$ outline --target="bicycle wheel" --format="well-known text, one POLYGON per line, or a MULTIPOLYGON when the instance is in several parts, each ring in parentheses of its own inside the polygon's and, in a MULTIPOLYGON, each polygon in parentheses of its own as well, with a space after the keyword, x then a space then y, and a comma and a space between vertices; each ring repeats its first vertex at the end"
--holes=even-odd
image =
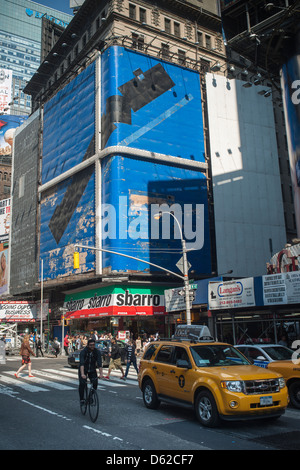
POLYGON ((94 423, 97 419, 99 411, 99 401, 97 393, 95 389, 93 388, 91 388, 89 396, 88 404, 89 406, 89 413, 91 421, 94 423))
POLYGON ((81 403, 80 401, 80 406, 81 412, 84 416, 85 415, 87 410, 87 405, 88 391, 88 387, 86 383, 84 390, 84 403, 81 403))

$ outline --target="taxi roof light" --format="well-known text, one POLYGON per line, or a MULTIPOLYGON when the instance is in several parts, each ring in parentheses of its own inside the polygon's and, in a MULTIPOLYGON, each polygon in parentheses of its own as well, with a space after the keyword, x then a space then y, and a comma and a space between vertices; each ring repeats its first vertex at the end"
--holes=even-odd
POLYGON ((204 341, 203 342, 213 341, 214 343, 214 338, 211 336, 210 331, 206 325, 186 325, 180 324, 182 325, 177 325, 173 338, 176 339, 186 340, 198 342, 204 341))

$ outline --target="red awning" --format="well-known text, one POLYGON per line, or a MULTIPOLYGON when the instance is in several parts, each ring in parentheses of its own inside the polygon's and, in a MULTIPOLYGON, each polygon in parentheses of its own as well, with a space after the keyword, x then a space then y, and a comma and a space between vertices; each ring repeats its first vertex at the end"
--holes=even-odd
POLYGON ((143 316, 148 315, 166 315, 165 306, 125 306, 123 307, 113 306, 98 308, 77 310, 73 312, 67 312, 64 317, 67 319, 94 318, 101 318, 107 316, 133 316, 138 315, 143 316))

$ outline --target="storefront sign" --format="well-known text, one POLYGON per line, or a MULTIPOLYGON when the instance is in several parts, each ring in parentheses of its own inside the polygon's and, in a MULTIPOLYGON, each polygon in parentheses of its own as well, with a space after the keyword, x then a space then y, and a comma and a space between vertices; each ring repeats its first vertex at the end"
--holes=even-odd
POLYGON ((217 309, 223 309, 255 306, 254 285, 253 278, 247 278, 238 280, 222 282, 210 282, 208 288, 209 310, 217 309))
POLYGON ((275 275, 267 275, 262 277, 263 283, 263 289, 264 305, 291 304, 300 302, 300 271, 294 271, 294 272, 274 274, 275 275))
MULTIPOLYGON (((3 322, 34 322, 40 320, 41 314, 41 307, 40 302, 14 301, 0 301, 0 320, 3 322)), ((43 321, 47 318, 49 307, 48 301, 43 303, 43 321)))
POLYGON ((67 310, 66 318, 79 318, 125 315, 165 315, 164 296, 163 288, 156 287, 144 288, 128 286, 116 287, 110 286, 101 289, 83 292, 76 294, 66 296, 64 306, 67 310))

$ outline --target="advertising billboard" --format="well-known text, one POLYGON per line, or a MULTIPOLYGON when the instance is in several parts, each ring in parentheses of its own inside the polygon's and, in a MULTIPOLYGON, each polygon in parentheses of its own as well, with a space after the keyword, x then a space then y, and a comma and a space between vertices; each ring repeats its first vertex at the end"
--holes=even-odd
POLYGON ((23 124, 23 123, 27 118, 27 116, 4 115, 0 115, 0 155, 12 155, 13 141, 16 129, 23 124))
MULTIPOLYGON (((95 185, 94 166, 93 165, 65 180, 43 195, 41 203, 40 253, 43 260, 45 278, 55 278, 60 275, 73 274, 73 243, 78 242, 95 246, 95 222, 94 218, 95 210, 95 185)), ((93 63, 64 88, 45 104, 44 115, 43 148, 42 183, 47 183, 57 176, 71 169, 76 165, 87 159, 95 153, 95 64, 93 63)), ((87 253, 84 265, 84 270, 95 270, 94 259, 94 253, 87 253)))
MULTIPOLYGON (((190 251, 189 260, 195 272, 210 273, 211 267, 207 193, 207 182, 201 166, 205 161, 204 139, 200 82, 199 74, 179 66, 172 65, 118 46, 112 46, 101 55, 101 75, 94 62, 46 104, 44 114, 42 184, 47 183, 95 155, 99 134, 101 137, 98 152, 107 150, 106 156, 101 159, 101 170, 96 178, 94 159, 92 164, 43 193, 41 204, 41 236, 40 249, 44 264, 45 279, 74 274, 73 263, 74 243, 95 247, 96 239, 103 248, 125 253, 178 272, 176 264, 181 256, 181 235, 174 219, 167 221, 164 215, 161 221, 155 221, 154 216, 157 211, 174 212, 190 251), (101 101, 99 114, 95 114, 96 104, 101 101), (151 156, 143 159, 144 152, 148 152, 151 156), (99 128, 95 129, 95 123, 99 123, 99 128)), ((102 269, 120 272, 154 270, 136 260, 105 253, 102 258, 102 269)), ((75 273, 86 273, 96 270, 95 250, 85 250, 80 257, 80 269, 75 273)))
POLYGON ((289 155, 291 177, 293 188, 293 195, 295 211, 295 215, 297 230, 297 236, 300 237, 300 35, 299 33, 297 40, 298 53, 291 57, 282 67, 281 80, 283 92, 283 97, 285 113, 285 120, 286 124, 289 155))
MULTIPOLYGON (((139 258, 178 272, 176 264, 181 256, 181 235, 186 239, 189 251, 189 261, 194 272, 211 273, 210 244, 206 178, 196 165, 205 162, 205 155, 200 79, 199 73, 117 46, 106 49, 102 57, 101 118, 102 148, 120 147, 120 155, 115 150, 114 155, 102 160, 102 243, 104 248, 125 253, 132 253, 139 258), (153 158, 144 159, 142 152, 152 152, 153 158), (154 215, 163 211, 161 221, 156 220, 154 215), (170 160, 161 161, 160 155, 166 156, 170 160), (178 221, 167 214, 172 211, 178 221), (175 165, 171 157, 178 157, 175 165), (125 157, 121 152, 126 147, 125 157), (190 161, 195 164, 185 167, 190 161)), ((124 271, 140 270, 157 271, 155 267, 148 267, 139 262, 108 253, 103 253, 103 268, 109 267, 113 270, 124 271)))
POLYGON ((10 104, 12 97, 12 71, 10 70, 0 68, 0 113, 10 114, 9 102, 10 104))

